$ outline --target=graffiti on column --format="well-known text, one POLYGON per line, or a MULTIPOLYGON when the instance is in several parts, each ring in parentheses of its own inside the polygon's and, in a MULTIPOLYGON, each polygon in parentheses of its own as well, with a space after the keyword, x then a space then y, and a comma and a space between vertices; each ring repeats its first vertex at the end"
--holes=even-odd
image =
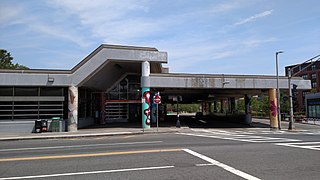
POLYGON ((271 101, 270 102, 270 107, 271 115, 274 117, 278 116, 277 115, 277 106, 275 101, 273 100, 271 101))
POLYGON ((143 94, 143 98, 145 99, 145 104, 146 102, 147 106, 143 108, 145 109, 143 110, 144 114, 146 117, 145 123, 146 125, 150 125, 150 97, 151 99, 150 91, 145 91, 143 94))
POLYGON ((69 94, 68 111, 68 117, 69 121, 68 123, 70 128, 78 129, 77 128, 78 110, 78 88, 73 86, 71 87, 69 87, 69 91, 68 96, 69 94))

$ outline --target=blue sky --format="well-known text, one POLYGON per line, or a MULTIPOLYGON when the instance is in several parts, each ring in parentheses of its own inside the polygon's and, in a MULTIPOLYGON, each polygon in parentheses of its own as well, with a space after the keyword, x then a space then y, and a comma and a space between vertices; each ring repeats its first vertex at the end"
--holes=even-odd
POLYGON ((262 74, 271 75, 275 74, 275 52, 281 50, 285 52, 279 55, 280 74, 284 74, 284 66, 302 62, 320 53, 320 0, 314 0, 176 0, 0 0, 0 47, 9 51, 14 56, 14 61, 35 69, 70 69, 83 59, 102 43, 111 44, 143 46, 155 47, 161 51, 168 51, 168 57, 170 72, 214 74, 262 74))

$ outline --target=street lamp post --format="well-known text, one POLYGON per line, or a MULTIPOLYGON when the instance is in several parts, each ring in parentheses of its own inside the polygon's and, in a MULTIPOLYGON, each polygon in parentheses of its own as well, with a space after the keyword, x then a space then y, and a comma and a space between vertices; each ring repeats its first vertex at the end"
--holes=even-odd
POLYGON ((277 51, 276 54, 276 69, 277 85, 277 104, 278 120, 278 127, 281 131, 281 114, 280 103, 281 105, 280 100, 280 96, 279 83, 279 79, 278 64, 278 54, 283 53, 283 51, 277 51))
POLYGON ((293 112, 293 106, 292 97, 292 93, 291 82, 292 72, 291 68, 288 68, 288 78, 289 94, 289 99, 290 111, 290 115, 289 128, 287 129, 292 130, 296 127, 294 127, 293 112))

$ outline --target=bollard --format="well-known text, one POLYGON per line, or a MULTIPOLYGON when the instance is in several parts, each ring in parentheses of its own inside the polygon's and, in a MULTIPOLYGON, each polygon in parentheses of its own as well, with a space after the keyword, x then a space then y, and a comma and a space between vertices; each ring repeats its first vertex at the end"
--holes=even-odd
POLYGON ((177 118, 176 127, 179 128, 181 127, 179 119, 179 115, 178 113, 177 118))

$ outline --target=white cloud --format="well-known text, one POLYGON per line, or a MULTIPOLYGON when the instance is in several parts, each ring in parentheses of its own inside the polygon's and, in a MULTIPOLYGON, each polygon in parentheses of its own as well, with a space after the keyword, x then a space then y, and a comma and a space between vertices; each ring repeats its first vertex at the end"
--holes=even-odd
POLYGON ((167 51, 169 61, 168 65, 170 68, 170 72, 185 72, 206 73, 215 72, 224 73, 227 71, 232 71, 236 72, 239 71, 239 68, 232 68, 238 66, 239 66, 243 63, 247 63, 250 59, 242 59, 238 57, 248 56, 246 55, 251 53, 249 52, 254 52, 258 47, 267 46, 265 45, 279 40, 274 37, 240 37, 231 37, 223 39, 217 41, 213 41, 204 37, 198 37, 182 39, 175 39, 169 40, 162 42, 155 42, 153 45, 162 51, 167 51))
POLYGON ((213 7, 211 11, 215 13, 223 13, 231 11, 237 9, 243 8, 248 2, 249 1, 245 1, 238 0, 234 1, 227 1, 223 3, 215 5, 213 7))
MULTIPOLYGON (((139 0, 67 0, 47 0, 45 5, 41 0, 41 6, 48 8, 48 12, 31 11, 26 7, 5 18, 13 20, 17 23, 24 26, 19 31, 28 31, 32 34, 32 38, 37 39, 37 47, 42 45, 38 42, 48 43, 48 39, 53 39, 62 44, 51 44, 59 51, 66 52, 66 49, 59 49, 59 45, 68 47, 77 45, 78 50, 74 51, 68 55, 76 57, 72 62, 76 63, 80 60, 76 56, 85 56, 88 51, 102 43, 149 46, 155 47, 162 51, 167 51, 169 54, 169 64, 173 71, 185 72, 193 67, 198 67, 202 64, 207 64, 208 69, 212 66, 220 67, 228 65, 221 65, 221 62, 227 61, 232 63, 239 55, 243 55, 251 51, 255 48, 269 42, 277 41, 277 39, 260 36, 257 34, 246 34, 242 32, 241 36, 238 34, 234 35, 225 30, 231 19, 232 19, 253 2, 249 1, 236 0, 228 1, 204 3, 198 5, 185 7, 182 1, 167 1, 182 9, 170 9, 168 5, 159 1, 139 0), (161 9, 156 6, 161 3, 161 9), (78 49, 87 50, 81 52, 78 49), (166 9, 167 5, 170 10, 166 9)), ((234 26, 252 22, 258 19, 272 14, 273 10, 269 10, 252 16, 235 23, 234 26)), ((73 59, 65 55, 54 52, 51 53, 62 59, 58 64, 45 64, 49 67, 64 67, 64 63, 69 67, 68 63, 63 60, 73 59)), ((45 49, 49 50, 53 46, 45 46, 45 49)), ((230 25, 228 28, 233 29, 230 25)))
POLYGON ((125 1, 107 0, 109 1, 101 0, 94 0, 96 1, 88 0, 81 1, 75 0, 70 0, 66 1, 62 0, 58 0, 49 3, 54 4, 58 8, 66 13, 66 15, 73 16, 71 15, 77 16, 80 22, 81 26, 86 28, 92 32, 92 36, 97 37, 109 43, 122 43, 134 38, 146 36, 146 35, 156 31, 156 30, 161 28, 156 21, 157 20, 147 19, 148 8, 145 1, 141 1, 129 0, 125 1), (137 16, 131 15, 133 14, 137 16))
POLYGON ((272 14, 273 10, 267 10, 269 11, 265 11, 261 13, 257 14, 254 15, 239 21, 235 23, 234 23, 233 27, 234 26, 245 24, 251 22, 253 22, 260 18, 268 16, 272 14))
POLYGON ((50 26, 50 25, 39 22, 33 22, 31 27, 30 25, 29 28, 36 32, 43 34, 46 34, 46 36, 52 37, 52 36, 62 40, 65 40, 73 43, 76 44, 81 47, 87 47, 91 44, 87 41, 86 42, 85 36, 83 36, 77 35, 77 33, 69 29, 70 30, 63 29, 63 27, 55 26, 50 26))
POLYGON ((19 16, 22 12, 22 8, 18 6, 19 5, 12 7, 14 6, 4 5, 6 4, 1 4, 0 7, 0 26, 11 24, 14 19, 19 16))
POLYGON ((278 41, 278 39, 274 37, 270 37, 272 38, 260 39, 252 39, 244 41, 242 44, 249 47, 255 47, 260 45, 261 44, 267 43, 274 42, 278 41))

